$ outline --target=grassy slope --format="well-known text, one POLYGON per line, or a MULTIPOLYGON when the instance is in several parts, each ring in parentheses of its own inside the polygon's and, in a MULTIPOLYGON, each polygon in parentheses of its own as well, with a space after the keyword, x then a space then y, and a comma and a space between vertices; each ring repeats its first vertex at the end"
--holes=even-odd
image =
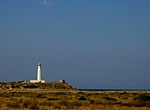
POLYGON ((32 90, 37 89, 35 90, 39 89, 37 90, 41 89, 39 90, 45 90, 43 89, 48 90, 76 90, 76 89, 72 87, 72 86, 67 83, 59 83, 55 82, 43 83, 21 83, 15 82, 12 82, 8 83, 0 83, 0 89, 5 90, 27 90, 31 89, 32 90))

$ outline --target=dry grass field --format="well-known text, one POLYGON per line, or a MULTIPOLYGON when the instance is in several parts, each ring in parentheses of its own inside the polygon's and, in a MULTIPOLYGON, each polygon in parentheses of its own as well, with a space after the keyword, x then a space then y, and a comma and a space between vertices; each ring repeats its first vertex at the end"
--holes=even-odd
POLYGON ((83 92, 79 91, 59 90, 47 90, 29 89, 25 90, 17 89, 13 89, 11 90, 0 90, 0 110, 56 110, 60 109, 63 110, 150 110, 150 91, 111 91, 91 92, 87 92, 89 91, 83 92))
POLYGON ((0 110, 60 110, 58 109, 65 110, 150 110, 150 91, 79 91, 68 84, 66 83, 55 83, 57 82, 48 83, 40 84, 42 83, 35 84, 29 83, 25 83, 19 82, 21 83, 15 82, 13 82, 8 83, 0 83, 0 110))

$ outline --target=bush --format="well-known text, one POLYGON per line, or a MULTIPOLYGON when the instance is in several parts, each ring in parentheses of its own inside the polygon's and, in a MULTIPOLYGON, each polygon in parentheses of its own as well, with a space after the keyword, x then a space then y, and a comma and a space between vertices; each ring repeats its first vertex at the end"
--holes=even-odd
POLYGON ((47 98, 47 100, 58 100, 58 98, 47 98))
POLYGON ((30 109, 35 110, 39 110, 39 103, 37 101, 33 101, 30 106, 30 109))
POLYGON ((20 108, 20 104, 16 102, 7 102, 7 107, 10 108, 20 108))
POLYGON ((55 95, 66 95, 66 93, 64 92, 59 92, 55 93, 55 95))
POLYGON ((26 89, 28 88, 33 89, 38 88, 38 86, 33 84, 31 85, 22 86, 26 89))
POLYGON ((62 100, 59 102, 60 106, 65 106, 69 105, 69 102, 66 100, 62 100))
POLYGON ((67 109, 71 109, 80 107, 82 104, 78 101, 77 100, 71 101, 65 100, 61 100, 58 105, 61 107, 66 107, 67 109))
POLYGON ((78 99, 81 100, 85 100, 87 99, 83 96, 82 96, 78 99))
POLYGON ((37 94, 36 98, 45 98, 47 97, 43 95, 45 94, 38 93, 40 94, 37 94))
POLYGON ((90 100, 90 104, 94 104, 96 102, 94 100, 90 100))
POLYGON ((105 100, 110 101, 114 101, 115 103, 116 99, 108 97, 105 97, 105 100))
POLYGON ((134 100, 131 102, 132 105, 137 106, 146 106, 150 107, 150 96, 149 96, 146 94, 140 94, 140 95, 132 99, 134 100))
POLYGON ((49 101, 42 101, 44 102, 40 102, 40 106, 46 106, 50 107, 53 106, 53 103, 49 101))
POLYGON ((74 107, 80 107, 82 104, 78 101, 73 101, 73 103, 72 101, 70 105, 74 107))
POLYGON ((108 97, 103 98, 105 99, 103 103, 104 104, 117 104, 117 100, 114 98, 108 97))
POLYGON ((23 108, 28 108, 30 106, 31 102, 30 100, 26 100, 24 101, 23 102, 23 108))

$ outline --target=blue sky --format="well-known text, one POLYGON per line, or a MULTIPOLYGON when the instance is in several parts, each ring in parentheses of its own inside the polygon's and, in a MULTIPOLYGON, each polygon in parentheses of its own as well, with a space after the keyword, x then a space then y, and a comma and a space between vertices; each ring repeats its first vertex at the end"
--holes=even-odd
POLYGON ((37 65, 40 61, 42 65, 43 73, 43 78, 47 81, 59 81, 59 79, 66 79, 67 82, 78 88, 135 88, 144 89, 142 88, 150 89, 149 83, 150 79, 150 29, 150 0, 53 0, 49 1, 50 5, 44 4, 42 0, 1 0, 0 3, 0 73, 0 81, 8 81, 10 76, 11 81, 36 79, 36 73, 37 65))

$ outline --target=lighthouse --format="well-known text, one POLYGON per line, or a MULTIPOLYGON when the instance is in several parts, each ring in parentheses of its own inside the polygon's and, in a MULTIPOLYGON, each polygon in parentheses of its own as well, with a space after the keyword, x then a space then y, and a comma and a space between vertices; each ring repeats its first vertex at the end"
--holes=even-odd
POLYGON ((37 69, 37 80, 30 80, 30 83, 45 83, 45 80, 42 80, 42 67, 40 63, 39 62, 37 69))
POLYGON ((41 64, 39 62, 37 70, 37 80, 40 81, 41 81, 41 76, 42 72, 41 68, 41 64))

